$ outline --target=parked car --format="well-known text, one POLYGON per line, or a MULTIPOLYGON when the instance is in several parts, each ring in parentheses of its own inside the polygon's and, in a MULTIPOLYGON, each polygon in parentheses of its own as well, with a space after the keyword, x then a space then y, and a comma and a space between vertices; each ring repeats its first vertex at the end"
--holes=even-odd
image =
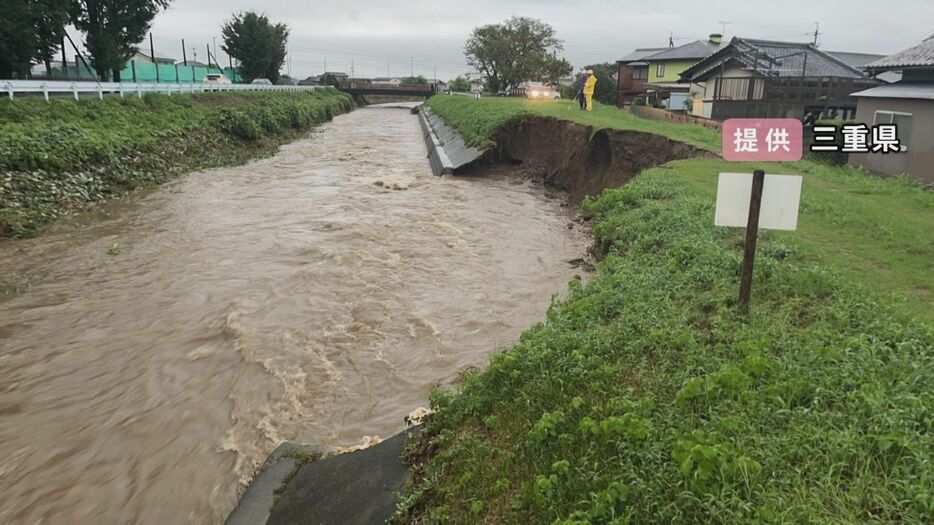
POLYGON ((263 78, 255 78, 251 83, 251 84, 256 85, 273 85, 273 84, 269 79, 263 78))
POLYGON ((545 86, 540 88, 530 88, 526 90, 526 98, 532 100, 557 100, 561 98, 559 91, 553 88, 545 86))
POLYGON ((209 73, 203 78, 203 83, 208 84, 231 84, 231 81, 227 77, 222 74, 209 73))

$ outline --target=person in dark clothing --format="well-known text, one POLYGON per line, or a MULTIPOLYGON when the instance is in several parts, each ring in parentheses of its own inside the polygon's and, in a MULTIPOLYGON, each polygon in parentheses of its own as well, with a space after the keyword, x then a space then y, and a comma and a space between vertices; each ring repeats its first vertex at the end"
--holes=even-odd
POLYGON ((581 110, 586 110, 586 101, 584 93, 584 87, 589 76, 586 70, 582 70, 581 77, 579 85, 578 97, 579 106, 581 110))

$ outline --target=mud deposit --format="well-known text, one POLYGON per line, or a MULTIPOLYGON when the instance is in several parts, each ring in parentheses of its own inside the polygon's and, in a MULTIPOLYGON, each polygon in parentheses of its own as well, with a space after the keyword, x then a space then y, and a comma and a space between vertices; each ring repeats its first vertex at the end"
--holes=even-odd
MULTIPOLYGON (((0 244, 0 271, 30 285, 0 308, 0 523, 218 523, 224 519, 255 469, 282 440, 349 447, 369 435, 389 436, 403 429, 402 415, 425 403, 431 386, 451 380, 468 367, 484 366, 490 353, 508 348, 529 325, 542 319, 550 300, 580 270, 567 263, 585 253, 589 240, 557 202, 507 168, 492 168, 475 177, 432 177, 417 118, 406 110, 373 107, 338 117, 310 138, 285 146, 277 156, 248 165, 190 174, 132 203, 112 205, 113 218, 85 217, 29 241, 0 244)), ((518 138, 508 150, 518 158, 532 153, 528 141, 518 138)), ((562 174, 554 173, 553 183, 569 187, 562 174)))

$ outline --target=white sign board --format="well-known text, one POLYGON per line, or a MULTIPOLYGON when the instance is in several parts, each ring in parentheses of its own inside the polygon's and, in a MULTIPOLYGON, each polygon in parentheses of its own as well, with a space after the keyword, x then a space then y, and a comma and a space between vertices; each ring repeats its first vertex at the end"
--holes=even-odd
MULTIPOLYGON (((802 177, 798 175, 771 175, 765 174, 759 220, 759 229, 796 230, 802 183, 802 177)), ((747 227, 753 174, 749 173, 719 173, 715 220, 715 226, 747 227)))

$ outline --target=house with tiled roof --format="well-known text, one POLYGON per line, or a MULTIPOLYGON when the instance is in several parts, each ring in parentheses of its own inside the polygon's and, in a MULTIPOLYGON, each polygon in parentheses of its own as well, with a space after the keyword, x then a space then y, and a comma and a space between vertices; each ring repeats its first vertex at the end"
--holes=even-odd
POLYGON ((866 72, 808 43, 784 42, 734 37, 727 45, 683 71, 680 81, 692 83, 692 111, 694 115, 720 120, 737 117, 782 117, 802 119, 808 112, 816 117, 845 119, 854 117, 856 110, 856 99, 851 96, 853 92, 879 85, 881 81, 870 78, 866 72))
POLYGON ((644 58, 669 49, 667 48, 639 48, 617 60, 618 73, 617 78, 617 104, 620 108, 631 105, 635 97, 645 93, 645 84, 648 80, 649 72, 649 64, 644 58))
POLYGON ((855 153, 850 155, 848 163, 864 167, 874 172, 891 175, 906 174, 929 185, 934 185, 934 34, 926 40, 911 48, 866 64, 864 68, 870 75, 877 76, 893 73, 901 73, 901 81, 894 83, 881 85, 851 94, 858 102, 856 121, 871 126, 886 124, 896 124, 900 150, 896 153, 855 153))

